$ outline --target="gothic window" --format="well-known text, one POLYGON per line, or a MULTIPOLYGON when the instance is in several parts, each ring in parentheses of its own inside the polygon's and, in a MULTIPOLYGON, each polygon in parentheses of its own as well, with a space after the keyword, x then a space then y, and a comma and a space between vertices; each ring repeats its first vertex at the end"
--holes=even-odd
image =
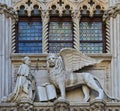
POLYGON ((60 50, 61 49, 67 47, 73 47, 73 34, 72 30, 73 32, 72 27, 73 27, 72 25, 72 21, 70 17, 63 17, 55 18, 56 17, 50 19, 49 30, 49 52, 59 52, 60 50))
POLYGON ((105 33, 106 28, 105 24, 102 20, 102 16, 104 12, 99 5, 98 6, 97 4, 95 8, 95 1, 94 3, 93 0, 90 0, 90 2, 88 2, 89 6, 91 6, 89 7, 86 5, 84 5, 81 11, 82 16, 80 22, 80 50, 84 53, 105 53, 106 51, 106 46, 105 42, 106 42, 105 36, 107 35, 105 35, 106 31, 105 33), (90 12, 90 7, 91 7, 92 10, 90 12))
POLYGON ((85 18, 87 17, 83 17, 80 22, 80 50, 84 53, 101 53, 105 52, 105 25, 102 21, 102 18, 96 18, 98 17, 91 18, 89 17, 85 18))
POLYGON ((16 42, 17 40, 16 48, 16 52, 19 53, 41 53, 42 51, 42 24, 40 15, 40 11, 38 10, 38 6, 36 5, 34 5, 34 9, 31 13, 31 17, 28 17, 26 11, 23 9, 26 7, 22 6, 21 6, 19 11, 18 12, 19 16, 19 20, 17 25, 16 26, 17 31, 16 36, 16 42))

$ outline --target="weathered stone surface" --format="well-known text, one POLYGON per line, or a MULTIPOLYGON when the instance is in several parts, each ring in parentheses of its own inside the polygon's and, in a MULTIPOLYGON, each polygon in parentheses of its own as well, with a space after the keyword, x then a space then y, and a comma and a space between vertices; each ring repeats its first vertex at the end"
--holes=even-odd
POLYGON ((102 100, 97 100, 91 101, 89 104, 88 102, 86 103, 73 102, 63 101, 47 102, 42 102, 44 103, 38 102, 32 103, 29 101, 23 100, 25 101, 22 101, 16 104, 17 103, 0 103, 0 111, 119 111, 120 107, 120 103, 118 102, 106 102, 102 100))

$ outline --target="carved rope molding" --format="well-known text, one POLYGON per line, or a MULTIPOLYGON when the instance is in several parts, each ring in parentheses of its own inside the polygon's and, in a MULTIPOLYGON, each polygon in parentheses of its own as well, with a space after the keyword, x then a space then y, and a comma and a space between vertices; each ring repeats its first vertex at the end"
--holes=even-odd
POLYGON ((5 4, 0 3, 0 14, 4 14, 8 19, 9 17, 13 19, 11 20, 17 21, 18 19, 17 13, 16 13, 12 7, 9 7, 5 4))
POLYGON ((110 21, 108 19, 106 22, 106 49, 107 53, 110 53, 110 21))
POLYGON ((74 48, 78 50, 79 50, 80 45, 79 38, 80 36, 79 31, 79 27, 80 15, 80 11, 74 11, 72 14, 73 23, 74 27, 73 26, 74 30, 74 48))
POLYGON ((120 14, 120 3, 118 3, 114 6, 112 6, 107 9, 104 13, 103 17, 103 21, 106 21, 110 19, 110 17, 116 18, 115 17, 118 15, 116 14, 120 14))
POLYGON ((15 53, 16 49, 15 44, 16 46, 15 42, 16 44, 15 39, 16 39, 15 32, 15 22, 13 20, 12 25, 12 46, 11 47, 12 53, 15 53))
POLYGON ((43 22, 42 26, 43 24, 42 33, 42 38, 43 36, 42 44, 43 48, 42 46, 42 51, 43 53, 47 53, 48 51, 48 29, 49 15, 49 11, 44 10, 43 12, 42 10, 42 24, 43 22))

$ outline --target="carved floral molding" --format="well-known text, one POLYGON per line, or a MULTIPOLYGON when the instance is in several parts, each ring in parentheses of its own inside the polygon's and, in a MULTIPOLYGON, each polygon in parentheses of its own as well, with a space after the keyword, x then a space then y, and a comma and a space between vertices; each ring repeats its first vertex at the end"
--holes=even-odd
POLYGON ((4 14, 8 19, 9 17, 13 19, 11 20, 13 20, 17 21, 18 19, 17 13, 16 13, 12 7, 9 7, 5 4, 0 3, 0 14, 4 14))
POLYGON ((118 15, 116 14, 120 14, 120 3, 119 3, 114 6, 109 7, 105 12, 103 16, 103 20, 105 21, 110 19, 110 17, 116 18, 115 17, 118 15))

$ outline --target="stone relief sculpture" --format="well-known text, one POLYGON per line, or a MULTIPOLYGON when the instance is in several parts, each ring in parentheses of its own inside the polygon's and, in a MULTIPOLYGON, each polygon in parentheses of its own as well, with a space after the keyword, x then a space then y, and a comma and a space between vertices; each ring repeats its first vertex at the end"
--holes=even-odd
POLYGON ((18 70, 17 74, 17 78, 14 90, 13 91, 13 92, 6 97, 3 97, 2 101, 5 102, 15 102, 24 98, 24 99, 28 99, 32 101, 34 100, 34 89, 35 91, 34 87, 35 88, 34 84, 35 86, 35 81, 33 75, 31 74, 30 65, 31 62, 29 57, 24 57, 23 60, 23 64, 21 64, 18 70))
POLYGON ((43 101, 41 102, 45 101, 49 101, 54 99, 57 98, 56 90, 53 84, 50 83, 48 75, 48 71, 46 70, 37 70, 35 74, 36 86, 36 91, 37 101, 43 101))
MULTIPOLYGON (((86 66, 93 65, 102 61, 100 60, 96 60, 85 55, 81 53, 81 52, 74 49, 68 48, 64 48, 66 49, 61 50, 59 54, 60 55, 54 54, 48 54, 47 61, 47 65, 49 73, 50 79, 50 80, 56 87, 60 89, 60 92, 61 96, 57 99, 66 99, 66 94, 65 90, 69 88, 74 88, 74 87, 82 85, 82 89, 83 91, 84 97, 83 101, 86 102, 90 99, 90 93, 89 95, 90 89, 88 88, 90 88, 98 92, 98 97, 94 98, 97 99, 103 99, 104 97, 104 90, 96 83, 96 79, 99 82, 96 77, 89 73, 84 72, 82 73, 77 73, 73 72, 76 71, 86 66)), ((109 97, 109 98, 114 99, 114 98, 109 97)))

